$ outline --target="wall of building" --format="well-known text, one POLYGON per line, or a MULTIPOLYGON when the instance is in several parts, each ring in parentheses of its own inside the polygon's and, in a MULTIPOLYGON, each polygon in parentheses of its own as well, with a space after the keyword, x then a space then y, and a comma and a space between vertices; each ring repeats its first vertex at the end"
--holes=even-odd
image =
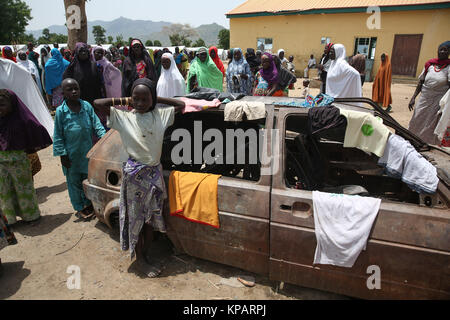
POLYGON ((333 43, 341 43, 345 45, 348 56, 353 54, 356 38, 377 37, 377 43, 374 70, 374 75, 381 64, 381 53, 387 53, 391 58, 394 42, 394 35, 399 34, 423 34, 422 46, 418 64, 416 76, 419 76, 425 63, 429 59, 437 57, 437 49, 439 44, 450 39, 450 9, 442 9, 438 10, 429 10, 381 12, 381 29, 369 30, 366 23, 371 14, 359 13, 315 14, 234 18, 230 18, 231 47, 250 48, 257 48, 257 38, 273 38, 273 52, 277 52, 281 47, 285 50, 287 55, 293 55, 295 59, 296 70, 304 70, 312 53, 318 61, 323 53, 324 46, 321 42, 321 37, 329 37, 333 43))

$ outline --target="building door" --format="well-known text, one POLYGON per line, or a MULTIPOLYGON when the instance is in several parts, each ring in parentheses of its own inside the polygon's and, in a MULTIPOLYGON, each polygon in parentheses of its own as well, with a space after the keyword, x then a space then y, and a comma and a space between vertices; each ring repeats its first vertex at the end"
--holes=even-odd
POLYGON ((416 34, 412 35, 395 35, 394 44, 392 54, 392 73, 395 75, 408 76, 415 77, 417 70, 417 66, 421 49, 423 34, 416 34))

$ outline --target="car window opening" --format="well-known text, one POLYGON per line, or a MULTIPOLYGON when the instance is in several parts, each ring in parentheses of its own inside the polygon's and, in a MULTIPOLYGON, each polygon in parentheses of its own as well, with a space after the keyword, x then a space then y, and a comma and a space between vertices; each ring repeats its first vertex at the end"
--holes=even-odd
POLYGON ((383 168, 378 165, 378 157, 355 148, 343 148, 346 126, 325 130, 315 135, 307 135, 308 115, 293 115, 287 117, 285 126, 286 130, 285 137, 285 177, 286 187, 312 191, 316 190, 335 193, 345 193, 357 195, 375 197, 398 202, 405 202, 415 204, 420 204, 420 195, 414 192, 402 181, 385 175, 383 168))

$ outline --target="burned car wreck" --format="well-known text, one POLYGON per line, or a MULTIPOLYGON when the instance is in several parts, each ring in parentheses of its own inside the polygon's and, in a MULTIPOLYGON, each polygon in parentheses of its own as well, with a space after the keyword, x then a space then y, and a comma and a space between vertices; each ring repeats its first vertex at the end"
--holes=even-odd
MULTIPOLYGON (((263 102, 266 107, 266 118, 257 120, 236 122, 224 121, 224 105, 201 112, 177 115, 174 125, 167 130, 161 162, 166 183, 172 170, 220 174, 218 185, 218 199, 220 228, 216 229, 171 216, 167 207, 164 216, 168 229, 167 234, 177 250, 195 257, 232 266, 266 276, 270 279, 365 299, 450 299, 450 294, 450 155, 446 151, 426 144, 403 127, 369 99, 336 99, 333 105, 345 109, 363 111, 379 117, 391 131, 407 140, 424 157, 436 167, 439 179, 437 190, 434 194, 417 193, 401 180, 387 175, 378 162, 378 157, 355 148, 344 148, 345 126, 335 127, 313 135, 308 128, 308 108, 290 107, 289 103, 298 99, 263 97, 246 97, 242 100, 263 102), (332 193, 368 196, 381 199, 381 207, 371 230, 366 250, 361 253, 352 268, 313 264, 316 242, 312 194, 314 190, 332 193), (191 150, 182 152, 183 163, 174 163, 172 153, 179 153, 180 141, 173 138, 173 133, 181 129, 201 138, 202 144, 191 143, 191 150), (207 161, 202 156, 213 140, 206 133, 210 129, 219 130, 225 138, 224 145, 233 145, 233 148, 226 148, 207 161), (249 135, 245 141, 238 141, 226 132, 231 129, 264 133, 263 138, 256 136, 256 145, 252 142, 255 137, 249 135), (372 265, 381 270, 381 289, 368 288, 367 283, 372 265), (245 161, 235 161, 230 165, 225 159, 239 160, 235 148, 245 149, 245 161), (250 161, 256 147, 259 156, 256 162, 250 161)), ((118 219, 122 163, 128 159, 118 132, 111 130, 89 153, 89 177, 84 183, 86 195, 92 200, 97 217, 111 228, 116 227, 118 219)))

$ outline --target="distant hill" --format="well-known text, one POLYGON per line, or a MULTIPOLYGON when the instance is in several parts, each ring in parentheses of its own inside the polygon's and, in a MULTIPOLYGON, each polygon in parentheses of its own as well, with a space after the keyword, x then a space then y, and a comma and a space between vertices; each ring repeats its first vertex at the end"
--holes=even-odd
MULTIPOLYGON (((140 39, 144 42, 148 40, 159 40, 165 46, 169 46, 170 42, 169 38, 166 34, 162 33, 163 27, 171 25, 173 23, 161 21, 157 22, 152 21, 136 20, 121 17, 109 22, 97 20, 98 21, 88 21, 88 43, 92 44, 95 42, 92 33, 92 27, 96 25, 102 26, 106 31, 106 36, 113 36, 115 40, 118 35, 122 35, 124 40, 128 41, 129 37, 135 37, 140 39)), ((217 39, 218 33, 225 28, 215 23, 214 23, 212 24, 202 25, 197 28, 193 28, 198 32, 198 38, 202 38, 207 45, 216 45, 218 41, 217 39)), ((67 35, 67 29, 65 26, 57 25, 53 25, 48 28, 51 33, 58 33, 67 35)), ((42 36, 42 29, 40 30, 27 31, 27 33, 31 33, 36 39, 42 36)), ((196 36, 193 40, 197 40, 196 36)))

